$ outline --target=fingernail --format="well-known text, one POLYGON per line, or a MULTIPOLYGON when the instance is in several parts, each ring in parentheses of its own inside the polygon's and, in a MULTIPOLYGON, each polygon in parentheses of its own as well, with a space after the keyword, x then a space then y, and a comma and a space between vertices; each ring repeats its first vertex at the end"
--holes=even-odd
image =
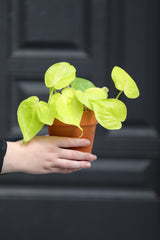
POLYGON ((91 167, 91 163, 90 162, 86 162, 85 166, 88 168, 91 167))
POLYGON ((92 154, 90 154, 89 159, 92 161, 97 159, 97 156, 92 154))
POLYGON ((88 140, 86 140, 86 144, 89 145, 90 143, 90 141, 88 140))
POLYGON ((97 158, 97 156, 95 155, 93 155, 95 161, 97 158))

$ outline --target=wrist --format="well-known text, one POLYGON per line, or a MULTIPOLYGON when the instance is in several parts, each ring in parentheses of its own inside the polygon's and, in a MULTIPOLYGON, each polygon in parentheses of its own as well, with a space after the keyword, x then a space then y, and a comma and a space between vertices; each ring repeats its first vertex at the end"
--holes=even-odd
POLYGON ((3 165, 4 161, 4 158, 6 153, 7 147, 7 142, 4 140, 0 140, 0 172, 1 174, 3 165))
POLYGON ((4 157, 2 168, 1 174, 3 174, 11 172, 20 172, 22 167, 21 164, 23 158, 23 154, 21 154, 20 141, 16 142, 7 142, 7 146, 6 153, 4 157))

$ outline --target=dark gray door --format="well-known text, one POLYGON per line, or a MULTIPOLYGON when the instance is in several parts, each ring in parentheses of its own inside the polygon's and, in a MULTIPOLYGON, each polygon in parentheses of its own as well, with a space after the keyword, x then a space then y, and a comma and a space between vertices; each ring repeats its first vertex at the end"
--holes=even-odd
MULTIPOLYGON (((119 65, 128 71, 136 81, 142 94, 139 99, 132 101, 124 98, 128 108, 128 118, 122 129, 118 131, 106 131, 98 126, 93 150, 99 157, 91 169, 68 175, 58 175, 54 174, 42 176, 38 176, 23 174, 10 174, 0 177, 0 237, 5 240, 16 239, 36 240, 55 239, 128 240, 160 240, 160 202, 159 198, 160 192, 160 135, 159 90, 160 86, 159 75, 159 29, 160 25, 159 12, 160 8, 159 0, 65 0, 0 0, 0 98, 1 120, 0 131, 1 137, 11 137, 20 136, 16 115, 17 107, 23 99, 33 95, 38 95, 40 99, 47 99, 48 93, 43 86, 43 78, 44 72, 51 64, 62 61, 68 61, 77 68, 77 75, 90 79, 99 86, 109 86, 112 97, 116 95, 110 76, 111 69, 115 65, 119 65)), ((42 132, 46 133, 45 127, 42 132)))

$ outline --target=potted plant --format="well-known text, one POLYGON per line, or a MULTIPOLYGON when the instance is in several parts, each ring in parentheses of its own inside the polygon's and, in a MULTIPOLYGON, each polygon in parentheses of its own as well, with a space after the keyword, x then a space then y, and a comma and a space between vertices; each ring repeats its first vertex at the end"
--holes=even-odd
POLYGON ((122 122, 125 121, 127 114, 127 109, 125 105, 119 98, 122 92, 129 98, 137 98, 139 95, 139 91, 137 86, 133 79, 122 68, 115 66, 112 71, 111 76, 114 83, 119 92, 116 98, 108 98, 108 87, 98 88, 90 81, 82 78, 76 77, 76 71, 75 67, 66 62, 60 62, 49 67, 45 73, 44 79, 46 87, 49 88, 49 97, 48 102, 40 101, 37 96, 30 97, 20 103, 17 113, 19 125, 23 135, 23 142, 26 143, 36 135, 40 131, 44 124, 48 125, 49 134, 57 136, 80 137, 90 138, 91 134, 91 144, 89 149, 80 149, 84 151, 91 151, 97 122, 105 128, 110 130, 119 129, 122 127, 122 122), (62 128, 62 132, 58 133, 60 128, 62 128), (87 130, 87 125, 90 125, 89 130, 87 130), (73 129, 69 129, 72 125, 73 129))

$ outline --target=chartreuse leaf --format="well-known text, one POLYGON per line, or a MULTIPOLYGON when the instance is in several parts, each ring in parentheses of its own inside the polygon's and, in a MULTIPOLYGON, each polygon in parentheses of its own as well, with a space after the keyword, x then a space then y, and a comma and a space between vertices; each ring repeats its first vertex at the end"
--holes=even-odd
POLYGON ((40 130, 43 126, 44 124, 39 120, 37 108, 39 103, 39 101, 38 97, 32 96, 34 97, 29 97, 29 98, 21 102, 21 104, 19 105, 17 113, 18 117, 18 121, 23 135, 24 143, 28 141, 36 135, 40 130))
POLYGON ((104 100, 94 101, 93 106, 95 114, 95 116, 98 122, 105 128, 110 130, 119 129, 122 127, 122 123, 126 118, 127 114, 127 110, 125 104, 119 100, 115 99, 108 99, 104 100))
POLYGON ((67 98, 68 100, 72 101, 75 97, 75 90, 71 88, 68 87, 68 88, 63 89, 62 92, 62 96, 67 98))
POLYGON ((96 87, 94 88, 90 88, 85 91, 85 93, 88 97, 89 99, 94 100, 105 99, 109 96, 108 95, 106 91, 106 89, 96 87))
POLYGON ((107 93, 107 97, 108 95, 109 89, 106 87, 102 87, 102 89, 107 93))
POLYGON ((48 125, 52 125, 54 120, 55 113, 54 112, 54 107, 52 110, 46 102, 42 101, 41 100, 38 104, 37 108, 39 120, 43 123, 48 125))
POLYGON ((83 111, 83 105, 79 102, 75 96, 75 90, 71 88, 66 88, 62 90, 62 93, 55 93, 52 97, 50 103, 50 107, 53 108, 51 107, 55 108, 56 113, 55 114, 55 118, 56 118, 62 122, 65 122, 63 123, 74 125, 78 127, 82 130, 80 126, 80 122, 82 117, 83 111))
POLYGON ((82 78, 76 77, 72 83, 71 84, 72 88, 76 89, 77 90, 81 90, 83 93, 86 89, 95 87, 95 85, 90 81, 82 78))
POLYGON ((66 62, 59 62, 61 63, 57 63, 48 68, 48 69, 45 73, 45 83, 46 87, 50 88, 53 87, 55 89, 61 89, 69 85, 75 78, 76 70, 73 66, 66 62))
POLYGON ((82 104, 91 110, 93 110, 92 107, 92 105, 88 98, 88 96, 83 92, 79 90, 78 89, 75 93, 76 97, 79 101, 80 103, 81 101, 81 105, 82 104))
POLYGON ((121 91, 124 91, 124 94, 129 98, 137 98, 139 95, 139 90, 135 82, 128 73, 121 68, 117 66, 115 66, 112 71, 111 76, 114 82, 116 88, 121 91))
POLYGON ((101 88, 94 87, 96 88, 89 88, 84 91, 86 92, 83 92, 79 90, 76 91, 75 94, 78 100, 84 105, 88 108, 92 110, 93 110, 92 104, 92 100, 95 100, 106 99, 108 95, 105 88, 105 90, 104 90, 101 88))

